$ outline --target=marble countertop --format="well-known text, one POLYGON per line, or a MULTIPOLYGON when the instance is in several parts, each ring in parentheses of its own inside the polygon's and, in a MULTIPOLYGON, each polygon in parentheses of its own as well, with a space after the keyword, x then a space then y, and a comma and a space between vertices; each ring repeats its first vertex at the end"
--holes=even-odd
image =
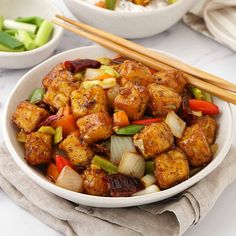
MULTIPOLYGON (((136 42, 148 47, 166 51, 171 53, 198 67, 222 77, 232 82, 236 82, 235 72, 236 58, 236 53, 229 49, 193 31, 180 22, 167 31, 159 35, 145 39, 135 40, 136 42)), ((207 217, 201 221, 198 225, 191 227, 185 234, 185 236, 213 235, 218 236, 224 235, 231 236, 236 235, 236 204, 234 204, 236 197, 236 182, 227 188, 207 217)), ((50 236, 56 236, 60 234, 43 224, 24 210, 17 206, 6 196, 4 192, 0 188, 0 209, 1 235, 6 236, 12 236, 16 234, 19 236, 28 236, 32 235, 37 236, 45 235, 50 236)), ((0 116, 8 95, 16 83, 28 70, 0 70, 0 116)), ((58 53, 73 48, 94 44, 89 41, 76 36, 69 32, 65 32, 62 43, 54 53, 58 53)), ((53 1, 59 6, 66 16, 71 16, 64 6, 61 1, 53 1)), ((3 139, 2 134, 0 131, 0 143, 3 139)), ((236 144, 236 134, 232 143, 236 144)), ((236 111, 235 107, 233 107, 234 112, 236 111)))

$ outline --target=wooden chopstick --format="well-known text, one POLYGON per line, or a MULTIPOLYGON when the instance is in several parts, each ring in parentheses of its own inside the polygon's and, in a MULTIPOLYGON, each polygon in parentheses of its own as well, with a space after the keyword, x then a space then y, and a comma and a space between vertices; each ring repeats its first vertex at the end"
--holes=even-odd
MULTIPOLYGON (((59 21, 53 20, 53 23, 58 25, 81 36, 89 39, 103 46, 130 58, 141 62, 146 65, 158 70, 162 69, 166 70, 170 69, 170 67, 153 59, 138 53, 134 51, 113 42, 96 35, 94 35, 90 33, 70 26, 63 23, 59 21)), ((187 76, 187 82, 191 84, 224 100, 234 104, 236 105, 236 95, 228 91, 216 86, 186 74, 187 76)))
POLYGON ((56 15, 57 18, 61 19, 86 31, 104 38, 114 42, 117 44, 121 45, 146 56, 158 61, 163 65, 164 64, 165 64, 171 67, 168 69, 178 69, 190 75, 192 75, 217 86, 233 92, 236 92, 236 85, 223 79, 211 74, 184 63, 178 60, 173 58, 166 55, 161 54, 146 48, 141 45, 135 43, 107 32, 104 31, 83 23, 75 21, 66 17, 60 15, 56 15))

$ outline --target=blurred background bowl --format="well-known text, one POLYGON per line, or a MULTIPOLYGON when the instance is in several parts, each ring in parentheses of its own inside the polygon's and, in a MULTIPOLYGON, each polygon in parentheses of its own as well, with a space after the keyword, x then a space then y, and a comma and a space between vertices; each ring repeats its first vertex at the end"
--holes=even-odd
MULTIPOLYGON (((44 45, 38 48, 29 51, 19 52, 0 52, 0 68, 11 69, 18 69, 32 67, 38 64, 44 60, 49 57, 59 44, 63 34, 63 28, 54 25, 54 31, 52 37, 50 41, 44 45)), ((18 17, 39 16, 50 21, 52 19, 53 19, 55 14, 61 14, 60 10, 56 8, 50 0, 0 0, 0 16, 4 16, 5 19, 14 19, 18 17)))
POLYGON ((131 39, 134 38, 141 38, 151 36, 161 32, 169 28, 181 19, 186 13, 193 5, 197 1, 193 0, 179 0, 175 3, 171 5, 162 8, 156 9, 152 9, 140 12, 135 12, 129 11, 121 12, 113 11, 101 8, 94 5, 89 4, 81 0, 63 0, 65 4, 72 14, 79 20, 86 23, 117 35, 123 37, 131 39))

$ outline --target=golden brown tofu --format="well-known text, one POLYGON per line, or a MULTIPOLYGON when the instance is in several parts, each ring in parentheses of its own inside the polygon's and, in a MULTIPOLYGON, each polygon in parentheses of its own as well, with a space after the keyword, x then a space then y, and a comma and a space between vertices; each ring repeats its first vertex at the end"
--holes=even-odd
POLYGON ((146 87, 149 83, 153 83, 154 82, 154 78, 152 74, 151 73, 149 68, 143 64, 135 61, 134 61, 127 60, 122 63, 119 69, 119 70, 121 77, 120 82, 121 86, 123 86, 129 81, 136 85, 138 85, 146 87))
POLYGON ((30 165, 34 165, 47 164, 51 162, 52 152, 52 135, 47 133, 37 132, 33 132, 29 134, 28 134, 26 138, 25 149, 25 158, 28 164, 30 165))
POLYGON ((179 149, 175 149, 177 150, 171 150, 167 152, 161 154, 157 156, 154 160, 154 171, 155 177, 159 187, 163 189, 166 189, 171 187, 189 178, 189 167, 188 160, 184 153, 179 149))
POLYGON ((89 168, 84 171, 84 176, 83 174, 84 180, 84 192, 91 195, 102 196, 108 196, 109 194, 108 184, 107 177, 107 173, 100 169, 93 169, 89 168))
POLYGON ((148 86, 149 95, 150 95, 149 111, 155 116, 164 116, 170 111, 177 111, 181 104, 181 96, 172 89, 162 85, 158 85, 153 83, 148 86))
POLYGON ((206 137, 208 144, 210 145, 214 143, 216 135, 217 125, 215 119, 209 116, 203 116, 193 122, 198 124, 201 128, 206 137))
POLYGON ((106 112, 107 110, 107 100, 105 92, 101 86, 95 86, 89 89, 87 89, 81 88, 72 92, 71 97, 71 104, 73 115, 78 118, 87 115, 99 112, 106 112))
POLYGON ((54 80, 50 86, 49 86, 47 91, 44 97, 44 102, 49 105, 55 108, 55 109, 59 109, 61 107, 65 106, 70 105, 70 94, 79 87, 78 86, 78 85, 69 81, 61 80, 54 80))
POLYGON ((187 82, 186 81, 184 77, 183 78, 183 73, 179 71, 159 71, 154 74, 155 80, 157 84, 166 86, 171 88, 179 94, 180 94, 183 92, 184 88, 185 87, 187 82))
POLYGON ((93 156, 93 153, 88 144, 82 142, 78 136, 71 134, 72 135, 68 135, 59 145, 59 148, 66 152, 67 155, 72 164, 79 168, 81 168, 85 167, 89 165, 91 160, 93 156))
POLYGON ((135 145, 146 159, 153 158, 158 154, 159 154, 167 150, 172 146, 174 142, 174 138, 169 127, 168 126, 165 122, 162 122, 158 123, 154 123, 145 127, 141 132, 135 135, 133 139, 135 145))
POLYGON ((127 82, 124 87, 120 88, 120 92, 119 93, 115 98, 113 104, 115 109, 117 110, 121 110, 125 111, 130 121, 131 120, 137 120, 141 118, 144 115, 149 99, 148 93, 146 87, 136 86, 131 82, 127 82))
POLYGON ((56 80, 64 80, 73 81, 73 76, 71 72, 66 69, 63 63, 59 63, 45 76, 42 82, 44 87, 47 88, 50 86, 51 86, 52 82, 56 80))
POLYGON ((19 128, 24 130, 27 133, 29 133, 35 130, 37 126, 42 120, 46 119, 49 115, 47 111, 27 101, 22 101, 17 107, 15 112, 13 113, 12 118, 13 123, 19 128))
POLYGON ((178 146, 184 151, 187 156, 191 166, 196 167, 207 164, 212 160, 212 156, 213 156, 208 144, 207 141, 206 137, 203 132, 199 125, 200 124, 195 124, 191 126, 186 128, 184 132, 183 137, 179 140, 178 141, 178 146))
POLYGON ((100 140, 106 139, 111 136, 112 132, 113 132, 112 125, 112 120, 108 114, 109 113, 102 112, 98 112, 100 113, 96 113, 88 115, 78 119, 76 123, 79 128, 82 139, 86 142, 90 144, 96 142, 100 140))

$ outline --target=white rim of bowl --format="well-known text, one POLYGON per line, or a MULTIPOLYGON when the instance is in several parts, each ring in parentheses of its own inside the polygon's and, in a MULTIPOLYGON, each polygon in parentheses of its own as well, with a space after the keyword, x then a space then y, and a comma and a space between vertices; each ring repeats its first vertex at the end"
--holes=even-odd
MULTIPOLYGON (((108 207, 118 207, 116 208, 131 206, 135 206, 159 201, 165 199, 169 198, 182 192, 198 182, 209 174, 211 173, 211 169, 214 170, 224 159, 229 150, 232 143, 233 133, 233 115, 231 107, 229 103, 225 101, 225 104, 230 114, 230 118, 227 122, 229 123, 230 130, 225 138, 229 142, 225 142, 223 146, 217 155, 224 157, 220 159, 215 158, 205 167, 199 172, 195 175, 181 183, 171 188, 155 193, 140 196, 128 197, 103 197, 90 195, 79 193, 64 189, 55 185, 55 184, 45 180, 45 179, 34 172, 32 167, 31 167, 20 158, 10 141, 9 135, 8 135, 6 127, 7 122, 8 104, 10 103, 12 95, 14 94, 19 84, 30 74, 35 70, 57 57, 61 56, 63 54, 68 54, 71 52, 93 48, 104 48, 100 46, 95 45, 89 46, 77 48, 65 51, 54 56, 41 63, 32 69, 23 76, 17 83, 8 98, 6 104, 4 108, 2 120, 4 125, 2 127, 4 140, 9 151, 15 161, 22 170, 32 179, 39 185, 48 191, 53 193, 63 198, 78 199, 80 203, 89 206, 101 206, 105 208, 108 207), (106 205, 108 206, 104 206, 104 202, 106 205), (132 200, 132 203, 129 201, 132 200), (96 202, 94 205, 94 201, 96 202)), ((155 49, 151 49, 174 57, 175 56, 165 52, 155 49)))
MULTIPOLYGON (((92 8, 96 11, 101 12, 107 15, 117 16, 128 17, 136 16, 141 14, 142 15, 150 15, 150 13, 153 14, 159 12, 165 11, 169 9, 174 8, 182 3, 183 2, 188 0, 179 0, 175 3, 164 7, 163 8, 149 9, 145 11, 136 11, 138 12, 130 11, 116 11, 110 10, 95 6, 96 5, 90 4, 82 0, 72 0, 74 1, 85 6, 88 6, 92 8)), ((62 0, 65 2, 68 0, 62 0)), ((66 5, 67 7, 67 4, 66 5)))
MULTIPOLYGON (((56 27, 57 29, 57 35, 53 36, 50 41, 43 45, 39 47, 32 50, 20 52, 6 52, 0 51, 0 56, 7 56, 12 57, 30 55, 38 52, 48 48, 52 46, 63 34, 64 30, 63 28, 54 24, 54 31, 56 27)), ((63 14, 61 10, 53 4, 52 3, 50 0, 43 0, 49 5, 57 11, 57 14, 63 14)))

